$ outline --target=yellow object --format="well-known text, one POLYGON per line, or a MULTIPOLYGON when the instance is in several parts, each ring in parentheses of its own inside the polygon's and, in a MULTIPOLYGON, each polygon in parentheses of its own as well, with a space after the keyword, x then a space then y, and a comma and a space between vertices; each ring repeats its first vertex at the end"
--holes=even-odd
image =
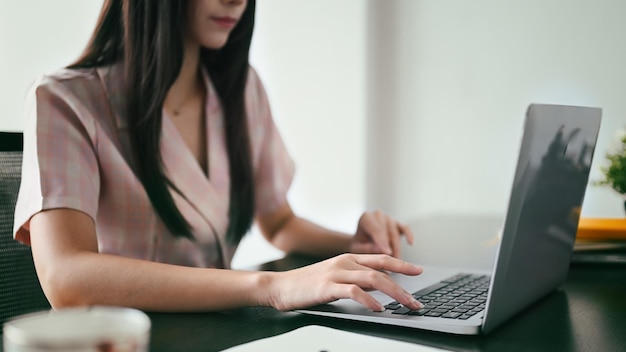
POLYGON ((580 240, 626 240, 626 218, 580 218, 578 226, 577 239, 580 240))

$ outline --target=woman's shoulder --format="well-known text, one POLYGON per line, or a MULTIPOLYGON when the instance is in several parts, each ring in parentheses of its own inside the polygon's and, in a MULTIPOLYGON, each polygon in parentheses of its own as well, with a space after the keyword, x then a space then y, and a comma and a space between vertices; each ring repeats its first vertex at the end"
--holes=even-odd
POLYGON ((83 83, 97 78, 96 68, 62 68, 54 71, 42 74, 35 79, 34 84, 37 86, 65 85, 66 86, 83 83))
MULTIPOLYGON (((110 102, 105 80, 109 74, 103 71, 103 67, 96 68, 64 68, 41 75, 32 82, 26 95, 25 106, 28 111, 45 112, 42 116, 52 116, 51 111, 57 110, 62 107, 65 115, 72 116, 82 121, 85 126, 92 126, 96 120, 109 120, 110 102)), ((52 121, 49 117, 46 121, 52 121)))
POLYGON ((43 75, 45 77, 56 80, 61 82, 65 81, 69 81, 85 79, 89 79, 95 77, 96 73, 96 68, 90 67, 88 68, 61 68, 43 75))
POLYGON ((26 104, 39 104, 45 101, 50 101, 58 99, 67 100, 75 100, 87 86, 86 82, 90 82, 90 78, 93 74, 93 70, 83 69, 71 69, 63 68, 55 71, 42 74, 32 81, 28 90, 26 104))
POLYGON ((36 93, 46 92, 49 93, 57 93, 66 96, 86 97, 92 93, 102 91, 101 72, 101 68, 89 67, 91 68, 62 68, 42 74, 34 79, 31 85, 31 89, 36 93))

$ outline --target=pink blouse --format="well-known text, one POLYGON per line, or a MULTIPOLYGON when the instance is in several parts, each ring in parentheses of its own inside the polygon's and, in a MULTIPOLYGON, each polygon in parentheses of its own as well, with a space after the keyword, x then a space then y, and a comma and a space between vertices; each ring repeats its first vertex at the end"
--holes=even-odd
MULTIPOLYGON (((172 236, 153 208, 143 186, 134 174, 124 105, 125 99, 122 83, 122 65, 115 65, 94 69, 65 69, 37 80, 29 94, 26 104, 22 182, 15 212, 14 235, 17 240, 30 244, 30 234, 26 226, 33 215, 43 210, 57 208, 68 208, 82 211, 95 220, 99 252, 187 266, 228 268, 236 248, 225 240, 228 218, 230 176, 222 112, 215 90, 206 74, 207 99, 205 108, 209 174, 207 178, 171 120, 164 113, 161 149, 166 174, 185 196, 170 191, 178 208, 193 228, 194 241, 172 236)), ((294 172, 293 163, 274 124, 265 90, 256 72, 250 67, 245 95, 256 190, 256 214, 271 212, 284 203, 294 172)))

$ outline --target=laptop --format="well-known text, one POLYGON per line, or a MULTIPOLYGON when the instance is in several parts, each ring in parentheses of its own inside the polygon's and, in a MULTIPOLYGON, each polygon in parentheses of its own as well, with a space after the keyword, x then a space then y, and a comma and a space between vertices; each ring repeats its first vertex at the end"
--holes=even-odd
MULTIPOLYGON (((602 112, 601 108, 539 104, 531 104, 527 109, 523 134, 508 207, 500 223, 500 235, 494 246, 493 257, 485 254, 492 267, 481 270, 465 267, 455 268, 448 266, 424 266, 424 273, 416 277, 392 274, 394 280, 425 305, 420 311, 412 311, 377 290, 370 293, 387 308, 382 312, 374 312, 348 298, 296 311, 302 313, 466 335, 486 334, 513 316, 556 289, 566 279, 574 244, 580 214, 600 125, 602 112)), ((463 239, 466 228, 457 228, 458 233, 448 234, 448 240, 463 239)), ((497 231, 488 230, 484 238, 492 237, 497 231)), ((419 264, 419 258, 405 259, 419 264)), ((414 229, 417 234, 422 234, 423 228, 414 229)))

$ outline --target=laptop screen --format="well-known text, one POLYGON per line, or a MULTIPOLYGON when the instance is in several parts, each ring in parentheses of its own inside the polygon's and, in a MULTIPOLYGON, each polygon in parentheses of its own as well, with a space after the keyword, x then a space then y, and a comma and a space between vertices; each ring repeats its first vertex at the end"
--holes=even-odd
POLYGON ((601 109, 595 108, 533 104, 528 107, 525 127, 501 242, 498 252, 490 289, 490 293, 482 331, 487 332, 511 316, 553 290, 565 280, 576 235, 578 222, 589 175, 593 155, 600 126, 601 109))

